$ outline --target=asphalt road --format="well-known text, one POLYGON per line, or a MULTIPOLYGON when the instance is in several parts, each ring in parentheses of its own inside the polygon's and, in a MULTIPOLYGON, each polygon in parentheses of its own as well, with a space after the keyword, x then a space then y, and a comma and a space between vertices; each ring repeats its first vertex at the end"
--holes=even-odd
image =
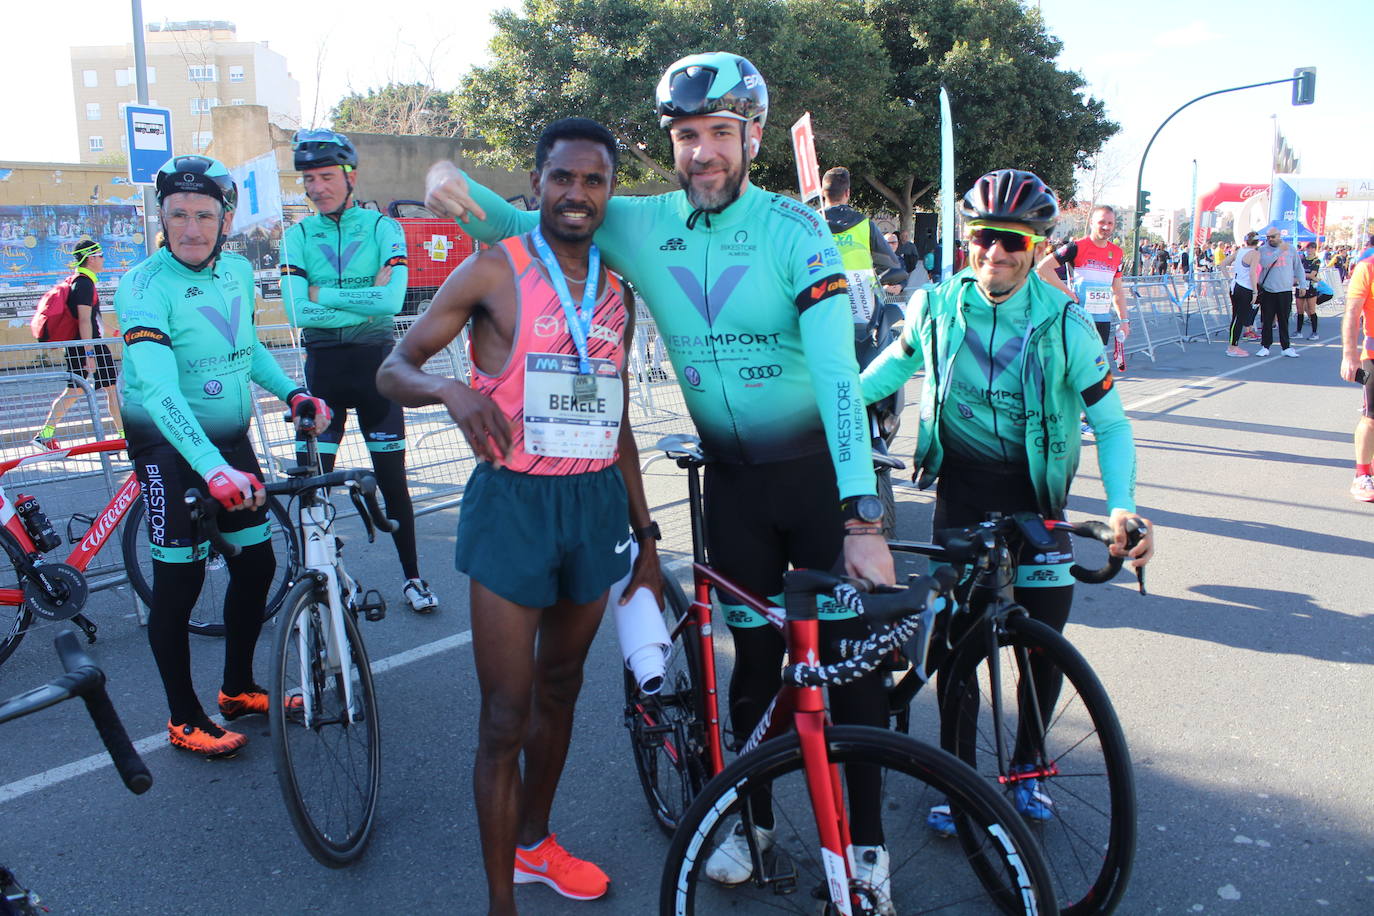
MULTIPOLYGON (((1138 436, 1140 509, 1158 525, 1159 557, 1149 568, 1149 597, 1140 597, 1126 575, 1112 585, 1080 588, 1068 634, 1089 659, 1112 695, 1134 755, 1140 803, 1140 849, 1122 913, 1374 913, 1374 762, 1370 694, 1374 639, 1369 592, 1374 509, 1347 496, 1358 390, 1338 379, 1337 323, 1326 317, 1324 340, 1303 344, 1301 359, 1225 359, 1221 343, 1167 348, 1154 364, 1139 356, 1119 383, 1138 436)), ((470 783, 477 705, 468 634, 467 583, 451 568, 456 509, 420 518, 423 569, 444 603, 435 616, 417 617, 400 606, 400 577, 390 546, 350 539, 350 570, 393 600, 387 620, 364 626, 382 706, 385 780, 377 829, 365 858, 343 871, 318 866, 298 843, 280 800, 264 722, 249 719, 250 746, 234 761, 204 762, 169 750, 163 738, 166 713, 145 638, 123 595, 98 592, 90 613, 102 626, 94 651, 131 734, 141 739, 157 783, 145 797, 130 796, 99 757, 99 743, 79 703, 0 728, 0 859, 47 899, 54 913, 481 913, 485 900, 470 783)), ((555 809, 555 829, 573 851, 602 864, 614 880, 610 896, 576 905, 537 885, 518 890, 523 914, 645 914, 653 911, 666 840, 651 821, 639 792, 622 727, 618 652, 609 618, 593 649, 570 758, 555 809)), ((646 476, 669 560, 688 552, 682 472, 661 461, 646 476)), ((0 670, 0 696, 16 693, 46 679, 56 668, 47 632, 34 632, 0 670)), ((926 536, 932 493, 898 487, 900 534, 926 536)), ((215 640, 192 638, 197 682, 206 705, 213 704, 222 647, 215 640)), ((1073 517, 1102 515, 1101 488, 1089 442, 1071 510, 1073 517)), ((908 408, 900 450, 909 454, 916 413, 908 408)))

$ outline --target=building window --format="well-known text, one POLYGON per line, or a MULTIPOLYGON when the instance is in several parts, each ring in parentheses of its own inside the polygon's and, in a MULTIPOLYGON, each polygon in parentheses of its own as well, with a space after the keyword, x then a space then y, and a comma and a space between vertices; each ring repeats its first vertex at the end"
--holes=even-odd
POLYGON ((82 71, 83 83, 84 87, 89 88, 94 88, 98 86, 98 75, 96 70, 88 69, 82 71))
POLYGON ((207 149, 211 144, 213 137, 212 132, 206 131, 202 132, 198 131, 192 133, 192 143, 196 151, 201 152, 207 149))
POLYGON ((231 99, 230 104, 235 106, 240 105, 244 105, 246 102, 246 100, 241 98, 231 99))
POLYGON ((203 65, 201 66, 190 66, 188 76, 189 80, 193 82, 213 82, 217 81, 217 73, 215 65, 203 65))
POLYGON ((100 103, 92 102, 86 104, 86 119, 92 121, 97 121, 101 119, 101 108, 100 103))
POLYGON ((147 83, 151 85, 156 83, 156 68, 152 66, 148 66, 146 69, 147 77, 147 83))
POLYGON ((231 82, 241 82, 245 80, 245 72, 243 66, 229 66, 229 78, 231 82))
POLYGON ((90 136, 88 143, 90 152, 95 153, 102 152, 104 149, 104 144, 103 137, 99 136, 90 136))
POLYGON ((122 87, 130 85, 133 81, 133 68, 123 68, 115 70, 115 81, 117 86, 122 87))
POLYGON ((211 109, 219 105, 219 100, 216 98, 192 98, 190 101, 192 114, 204 114, 209 113, 211 109))

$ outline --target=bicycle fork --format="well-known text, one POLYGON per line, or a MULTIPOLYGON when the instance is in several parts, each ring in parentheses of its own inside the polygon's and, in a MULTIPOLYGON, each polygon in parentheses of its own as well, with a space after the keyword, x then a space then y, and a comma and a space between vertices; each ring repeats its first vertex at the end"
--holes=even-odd
MULTIPOLYGON (((337 677, 342 681, 343 713, 347 718, 346 726, 354 720, 355 702, 351 660, 345 660, 348 653, 338 551, 336 541, 329 528, 325 507, 317 505, 301 508, 305 541, 305 563, 307 574, 315 576, 317 589, 323 589, 327 598, 328 620, 324 627, 322 644, 313 645, 307 629, 303 626, 296 634, 302 667, 300 682, 304 686, 316 684, 314 666, 318 664, 324 669, 319 674, 323 677, 337 677)), ((307 728, 323 711, 312 708, 317 697, 313 690, 303 690, 303 713, 307 728)))

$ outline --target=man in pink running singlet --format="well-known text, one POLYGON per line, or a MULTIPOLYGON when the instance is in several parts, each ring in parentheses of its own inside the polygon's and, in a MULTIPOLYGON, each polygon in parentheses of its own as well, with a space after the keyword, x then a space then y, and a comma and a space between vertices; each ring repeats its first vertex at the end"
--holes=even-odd
POLYGON ((567 754, 585 657, 601 620, 610 585, 630 571, 630 538, 640 543, 626 597, 646 585, 661 602, 655 525, 650 518, 628 415, 626 359, 633 333, 633 309, 618 277, 602 269, 593 234, 601 224, 614 183, 617 155, 614 137, 597 122, 570 117, 549 125, 538 140, 532 186, 541 203, 539 227, 472 256, 453 273, 378 372, 378 390, 408 407, 443 403, 480 460, 465 488, 456 547, 457 568, 470 577, 473 648, 482 698, 474 786, 491 914, 515 914, 514 883, 543 883, 571 899, 588 900, 605 895, 610 880, 598 866, 568 854, 548 828, 552 803, 567 754), (422 371, 427 359, 452 341, 466 325, 470 327, 471 384, 422 371))

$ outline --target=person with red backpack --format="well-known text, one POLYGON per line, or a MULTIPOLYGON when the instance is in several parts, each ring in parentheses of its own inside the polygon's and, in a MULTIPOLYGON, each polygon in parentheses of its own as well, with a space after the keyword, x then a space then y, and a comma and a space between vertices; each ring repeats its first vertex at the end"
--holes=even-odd
MULTIPOLYGON (((107 345, 90 343, 103 337, 96 273, 104 267, 103 248, 94 239, 84 239, 74 247, 72 267, 76 271, 43 297, 33 319, 32 328, 37 339, 42 342, 70 340, 76 344, 65 349, 65 364, 68 372, 90 381, 95 390, 104 392, 113 424, 115 436, 122 436, 123 425, 116 388, 117 375, 112 354, 107 345)), ((31 441, 44 450, 61 448, 56 438, 56 425, 83 394, 81 387, 75 380, 69 380, 66 389, 53 403, 42 427, 31 441)))

